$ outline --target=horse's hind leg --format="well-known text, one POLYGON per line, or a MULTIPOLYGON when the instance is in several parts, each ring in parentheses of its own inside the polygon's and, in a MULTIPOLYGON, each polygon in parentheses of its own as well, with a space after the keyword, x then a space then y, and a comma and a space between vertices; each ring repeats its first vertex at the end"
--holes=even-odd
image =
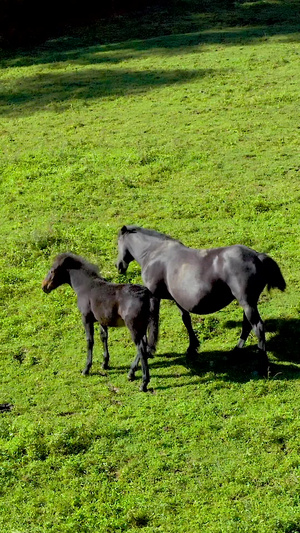
POLYGON ((264 372, 267 373, 268 371, 269 363, 266 351, 265 330, 263 322, 259 314, 256 304, 252 306, 248 303, 240 303, 244 310, 245 315, 258 339, 258 347, 260 351, 262 358, 262 365, 264 368, 264 372))
POLYGON ((107 327, 103 326, 100 323, 100 338, 103 344, 104 352, 103 357, 103 361, 102 368, 104 369, 108 369, 109 367, 109 359, 108 342, 107 344, 108 338, 108 332, 107 327))
POLYGON ((86 333, 87 345, 87 357, 86 366, 82 373, 84 375, 88 375, 90 369, 92 365, 93 347, 94 345, 94 323, 86 320, 87 319, 83 318, 84 325, 86 333))
POLYGON ((239 349, 243 347, 251 331, 252 327, 244 312, 243 315, 243 321, 241 335, 236 347, 237 348, 239 349))
POLYGON ((187 354, 188 356, 192 356, 196 353, 200 343, 192 327, 192 324, 190 314, 177 304, 182 316, 182 320, 187 330, 189 337, 189 345, 187 350, 187 354))

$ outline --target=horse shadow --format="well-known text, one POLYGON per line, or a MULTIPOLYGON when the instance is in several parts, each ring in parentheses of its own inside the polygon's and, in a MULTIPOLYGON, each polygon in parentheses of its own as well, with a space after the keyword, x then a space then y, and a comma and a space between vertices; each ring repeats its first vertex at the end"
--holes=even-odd
MULTIPOLYGON (((267 377, 261 373, 261 360, 256 345, 247 346, 239 350, 224 350, 202 351, 200 346, 199 352, 191 357, 179 352, 158 353, 154 358, 149 360, 151 378, 157 378, 163 380, 164 384, 155 386, 155 390, 160 390, 179 387, 192 386, 212 380, 212 375, 225 382, 245 383, 251 380, 257 380, 263 377, 275 380, 291 380, 300 379, 300 319, 271 319, 265 321, 266 333, 273 333, 272 337, 267 341, 267 349, 270 361, 270 365, 267 377), (185 380, 179 371, 172 371, 172 367, 180 366, 188 369, 185 380), (172 379, 172 384, 167 383, 172 379), (178 377, 178 383, 175 382, 178 377)), ((112 364, 111 373, 123 373, 129 370, 129 365, 116 365, 112 364)), ((230 328, 241 328, 243 322, 237 321, 227 321, 224 326, 230 328)))
MULTIPOLYGON (((277 319, 268 319, 264 321, 267 339, 267 351, 279 361, 283 361, 293 363, 300 364, 300 319, 292 318, 279 318, 277 319), (268 333, 274 334, 268 340, 268 333)), ((242 328, 242 321, 227 321, 224 327, 231 328, 242 328)))
POLYGON ((154 388, 158 390, 177 387, 192 386, 201 383, 212 381, 214 375, 216 379, 226 382, 239 383, 246 383, 250 381, 262 379, 277 380, 293 380, 300 379, 300 367, 293 363, 287 364, 281 364, 272 360, 267 375, 262 372, 260 358, 255 349, 250 347, 243 349, 243 353, 238 356, 233 352, 218 351, 204 352, 198 353, 194 359, 187 359, 185 355, 173 353, 165 354, 161 357, 167 357, 166 361, 160 360, 150 365, 151 378, 160 378, 164 380, 173 379, 180 376, 172 373, 166 374, 160 373, 159 370, 174 365, 181 365, 189 370, 189 374, 185 380, 181 379, 171 385, 159 385, 154 388))
MULTIPOLYGON (((263 378, 280 380, 281 379, 287 380, 300 379, 300 367, 293 363, 286 364, 282 364, 277 361, 271 360, 268 375, 262 374, 260 356, 254 346, 250 346, 237 351, 224 351, 220 350, 208 351, 201 351, 192 357, 187 357, 185 353, 172 352, 159 354, 149 361, 151 380, 155 379, 162 380, 163 384, 159 384, 155 386, 155 390, 161 390, 188 386, 192 386, 210 381, 214 378, 226 382, 245 383, 251 380, 258 380, 263 378), (178 367, 182 367, 188 371, 184 376, 182 372, 178 371, 178 367), (176 370, 172 369, 176 366, 176 370)), ((113 365, 111 369, 111 374, 122 374, 128 372, 130 365, 113 365)), ((99 375, 103 375, 100 371, 99 375)))
MULTIPOLYGON (((159 360, 150 363, 153 377, 167 378, 156 371, 160 368, 167 367, 173 365, 182 365, 189 369, 191 375, 197 376, 203 380, 211 380, 211 372, 225 381, 243 382, 264 377, 268 379, 282 379, 287 380, 300 379, 300 319, 292 319, 271 319, 265 321, 266 332, 273 334, 267 342, 267 350, 269 355, 270 363, 268 374, 263 374, 261 370, 261 357, 255 345, 247 346, 239 350, 225 350, 202 351, 200 346, 199 352, 193 357, 188 357, 184 354, 172 352, 161 355, 159 360)), ((230 328, 242 328, 242 321, 228 321, 224 326, 230 328)), ((175 377, 169 374, 168 378, 175 377)))

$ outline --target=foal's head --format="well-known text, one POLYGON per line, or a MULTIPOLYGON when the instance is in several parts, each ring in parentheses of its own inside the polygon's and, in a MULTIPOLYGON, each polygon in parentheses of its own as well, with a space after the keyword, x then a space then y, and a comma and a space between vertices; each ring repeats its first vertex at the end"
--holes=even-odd
POLYGON ((63 253, 57 256, 50 270, 46 276, 42 283, 42 288, 44 292, 48 293, 63 284, 68 283, 70 284, 70 270, 77 270, 82 269, 92 277, 100 277, 99 272, 97 266, 90 263, 81 257, 71 253, 63 253))
POLYGON ((42 283, 42 288, 44 292, 49 293, 56 288, 61 285, 70 282, 70 279, 68 270, 73 267, 74 268, 76 263, 74 254, 63 253, 57 256, 51 268, 44 279, 42 283))

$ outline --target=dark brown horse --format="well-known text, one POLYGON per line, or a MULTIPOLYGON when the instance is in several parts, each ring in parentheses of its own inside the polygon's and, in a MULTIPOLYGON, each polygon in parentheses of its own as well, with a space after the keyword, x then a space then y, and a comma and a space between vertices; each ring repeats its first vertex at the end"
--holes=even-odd
POLYGON ((87 360, 83 374, 87 375, 92 365, 92 360, 94 340, 94 322, 100 322, 100 336, 103 343, 104 351, 103 369, 108 368, 109 359, 108 344, 108 327, 118 327, 126 325, 137 348, 137 355, 130 368, 129 379, 133 380, 140 359, 142 368, 142 380, 141 391, 147 391, 147 386, 150 380, 148 364, 148 356, 150 352, 147 340, 147 328, 150 327, 150 337, 153 336, 153 324, 158 323, 158 316, 152 323, 153 315, 150 311, 151 293, 147 288, 140 285, 124 284, 115 284, 105 281, 100 275, 97 267, 79 256, 69 253, 62 253, 55 260, 52 267, 43 281, 42 286, 45 293, 49 293, 60 285, 67 283, 73 288, 77 295, 78 308, 81 312, 87 339, 87 360))
POLYGON ((236 299, 243 309, 243 326, 237 348, 242 348, 252 328, 256 335, 265 373, 268 366, 268 360, 266 352, 264 325, 258 311, 257 305, 260 294, 266 285, 270 288, 278 288, 283 291, 286 285, 279 267, 275 261, 264 253, 260 253, 241 245, 199 250, 186 247, 181 242, 161 233, 135 226, 123 226, 118 235, 118 252, 117 267, 120 273, 125 273, 131 261, 136 260, 141 266, 143 281, 156 299, 155 308, 159 309, 160 299, 169 299, 175 301, 182 315, 182 319, 187 329, 189 336, 188 354, 193 354, 199 346, 199 342, 193 330, 189 313, 204 314, 213 313, 223 308, 236 299))

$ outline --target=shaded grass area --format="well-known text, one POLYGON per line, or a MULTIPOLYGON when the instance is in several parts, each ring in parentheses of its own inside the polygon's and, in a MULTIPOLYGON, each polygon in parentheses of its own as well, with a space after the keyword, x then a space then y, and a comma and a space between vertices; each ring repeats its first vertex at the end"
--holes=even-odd
POLYGON ((135 63, 146 57, 149 52, 153 55, 166 56, 166 62, 169 57, 188 54, 194 55, 206 50, 207 45, 214 44, 227 46, 251 44, 256 41, 264 43, 270 36, 279 34, 284 42, 298 42, 297 27, 288 27, 286 39, 284 35, 285 31, 282 27, 272 28, 263 27, 256 29, 235 29, 176 35, 144 41, 132 41, 118 45, 108 45, 80 50, 64 51, 53 56, 52 52, 43 52, 35 58, 22 57, 8 60, 5 65, 18 68, 35 64, 38 72, 32 76, 22 76, 15 87, 4 77, 3 91, 0 95, 0 102, 5 113, 30 113, 57 103, 59 111, 71 98, 82 99, 87 102, 94 98, 116 98, 120 96, 142 93, 159 87, 191 81, 207 76, 211 77, 219 75, 218 69, 200 69, 197 64, 192 70, 182 69, 178 63, 175 69, 151 69, 119 68, 119 63, 135 63), (38 66, 41 62, 47 66, 42 71, 38 66))
MULTIPOLYGON (((185 18, 167 35, 158 27, 149 39, 112 36, 116 41, 89 45, 94 36, 83 35, 51 42, 33 51, 7 55, 1 62, 1 184, 0 297, 2 370, 0 400, 0 516, 1 532, 61 532, 181 531, 288 533, 299 530, 299 273, 298 233, 299 227, 299 28, 293 25, 234 28, 201 26, 202 17, 194 17, 189 30, 185 18), (235 302, 217 314, 192 319, 202 345, 195 360, 186 360, 187 336, 176 307, 169 302, 162 303, 159 350, 150 364, 152 392, 139 394, 137 383, 128 383, 126 376, 135 350, 127 330, 110 331, 111 369, 104 373, 100 367, 102 347, 97 337, 92 375, 85 380, 81 375, 85 357, 85 338, 73 291, 64 286, 47 297, 39 288, 55 254, 71 249, 99 265, 102 273, 108 280, 140 282, 140 268, 133 262, 125 278, 115 270, 117 231, 125 223, 134 223, 168 233, 195 248, 241 243, 269 253, 279 263, 287 282, 286 293, 263 293, 259 307, 266 324, 271 371, 267 379, 260 379, 254 336, 238 357, 232 352, 240 333, 242 313, 235 302)), ((115 32, 114 24, 106 32, 115 32)))
MULTIPOLYGON (((67 26, 62 33, 54 31, 51 40, 51 30, 46 45, 46 49, 51 51, 51 60, 60 53, 64 53, 77 47, 114 43, 116 45, 121 42, 129 39, 144 42, 153 39, 171 37, 175 38, 167 40, 174 46, 179 34, 191 34, 195 32, 204 31, 208 32, 206 39, 215 43, 215 39, 228 40, 228 35, 218 35, 220 29, 239 26, 244 28, 233 33, 230 37, 234 42, 246 42, 251 41, 261 35, 265 36, 280 33, 290 34, 298 23, 300 11, 299 0, 261 0, 257 1, 229 3, 212 1, 205 4, 188 0, 184 2, 167 3, 163 5, 153 5, 129 15, 122 13, 117 14, 108 20, 93 17, 88 26, 72 25, 67 26), (247 27, 252 26, 250 32, 247 27)), ((3 50, 5 56, 13 57, 20 55, 26 58, 26 47, 11 50, 3 50)), ((32 46, 30 46, 30 59, 32 60, 32 46)), ((35 31, 31 31, 33 38, 35 31)))
POLYGON ((22 110, 26 113, 30 113, 40 108, 44 108, 56 101, 61 108, 70 99, 76 98, 88 101, 95 98, 111 98, 133 94, 139 94, 157 87, 181 83, 186 80, 200 78, 207 73, 196 70, 191 72, 176 70, 168 72, 162 71, 149 71, 143 72, 122 70, 114 71, 106 68, 102 71, 90 69, 79 74, 71 72, 55 74, 39 74, 31 79, 24 79, 18 86, 17 91, 12 94, 10 90, 0 97, 3 104, 7 104, 7 112, 18 113, 22 110))
MULTIPOLYGON (((59 47, 65 48, 71 44, 77 46, 97 44, 107 42, 118 42, 128 39, 147 39, 163 35, 185 33, 219 27, 261 25, 270 29, 277 24, 286 25, 297 23, 299 15, 299 0, 261 0, 247 2, 243 1, 231 2, 212 0, 208 2, 188 1, 181 2, 149 3, 148 7, 142 6, 128 15, 125 10, 116 10, 112 17, 102 19, 91 13, 91 9, 82 14, 81 20, 73 20, 65 27, 55 17, 52 32, 50 24, 44 38, 52 37, 54 53, 58 51, 59 47)), ((2 33, 7 33, 8 39, 2 37, 2 44, 16 46, 22 42, 26 43, 26 34, 29 42, 42 41, 42 31, 44 20, 40 26, 29 19, 18 31, 10 33, 8 27, 2 28, 2 33)))

